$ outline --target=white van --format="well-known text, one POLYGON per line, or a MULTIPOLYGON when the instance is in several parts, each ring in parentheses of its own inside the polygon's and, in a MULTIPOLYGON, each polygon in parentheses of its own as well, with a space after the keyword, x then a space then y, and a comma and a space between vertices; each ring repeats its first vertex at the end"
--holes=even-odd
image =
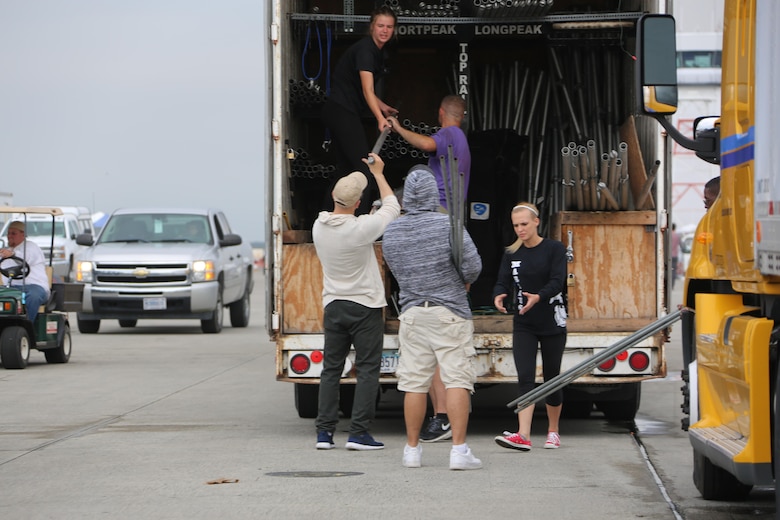
MULTIPOLYGON (((82 207, 65 206, 60 208, 64 214, 54 217, 54 237, 53 258, 51 262, 55 281, 62 281, 69 282, 73 280, 76 253, 85 248, 76 243, 76 236, 87 233, 94 235, 94 229, 89 211, 82 207)), ((48 264, 52 234, 52 219, 50 215, 29 213, 26 217, 26 226, 25 237, 40 246, 48 264)), ((9 220, 4 223, 0 235, 0 242, 7 245, 7 228, 11 221, 18 220, 25 221, 24 215, 14 214, 9 220)))

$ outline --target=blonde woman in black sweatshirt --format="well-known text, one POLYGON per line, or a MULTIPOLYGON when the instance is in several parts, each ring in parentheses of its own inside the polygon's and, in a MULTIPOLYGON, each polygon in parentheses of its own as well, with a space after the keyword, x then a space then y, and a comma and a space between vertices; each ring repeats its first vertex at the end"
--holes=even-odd
MULTIPOLYGON (((514 314, 513 325, 513 353, 518 376, 520 396, 535 388, 536 357, 537 349, 541 349, 544 381, 558 376, 566 341, 566 251, 563 243, 542 237, 538 234, 539 212, 536 206, 527 202, 520 202, 513 209, 511 215, 514 230, 518 238, 513 244, 507 247, 499 269, 498 279, 493 292, 495 306, 500 312, 507 313, 509 307, 514 314)), ((516 433, 507 432, 495 438, 496 443, 503 447, 524 451, 531 450, 530 432, 534 409, 532 405, 518 413, 518 429, 516 433)), ((546 408, 548 420, 548 432, 544 448, 556 448, 560 447, 559 422, 562 406, 562 390, 546 397, 546 408)))

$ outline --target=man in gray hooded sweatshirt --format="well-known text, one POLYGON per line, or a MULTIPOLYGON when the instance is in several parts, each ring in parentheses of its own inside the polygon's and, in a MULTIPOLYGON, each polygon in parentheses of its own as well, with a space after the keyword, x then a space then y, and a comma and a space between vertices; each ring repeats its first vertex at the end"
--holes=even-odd
POLYGON ((418 442, 427 407, 427 395, 436 366, 440 366, 441 376, 446 388, 447 409, 452 429, 453 446, 450 453, 450 470, 480 469, 481 461, 474 456, 466 443, 470 398, 476 380, 472 314, 467 297, 467 286, 476 280, 481 271, 482 263, 471 237, 463 229, 463 248, 461 266, 455 266, 450 238, 451 230, 449 216, 439 212, 439 195, 436 181, 430 169, 424 165, 415 165, 410 171, 404 184, 403 203, 404 215, 390 224, 384 232, 382 247, 385 260, 399 285, 401 313, 399 330, 400 356, 397 372, 399 391, 405 392, 404 411, 408 444, 404 447, 403 466, 420 468, 422 447, 418 442))

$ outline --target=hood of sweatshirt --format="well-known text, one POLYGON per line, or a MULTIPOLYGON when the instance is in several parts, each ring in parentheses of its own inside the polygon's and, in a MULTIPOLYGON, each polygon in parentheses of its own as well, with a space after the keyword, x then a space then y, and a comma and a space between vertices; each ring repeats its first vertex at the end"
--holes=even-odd
POLYGON ((321 211, 318 215, 317 221, 323 224, 333 226, 338 226, 350 221, 353 221, 357 218, 353 215, 341 214, 335 214, 328 211, 321 211))
POLYGON ((409 172, 404 183, 403 202, 403 209, 408 214, 437 211, 439 206, 439 190, 432 170, 426 165, 419 164, 412 167, 409 172))

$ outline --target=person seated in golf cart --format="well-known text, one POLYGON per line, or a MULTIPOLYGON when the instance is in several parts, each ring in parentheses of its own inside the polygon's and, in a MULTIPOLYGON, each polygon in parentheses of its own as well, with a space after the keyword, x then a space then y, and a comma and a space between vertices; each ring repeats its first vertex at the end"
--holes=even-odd
POLYGON ((25 265, 19 278, 13 277, 9 280, 2 276, 2 285, 7 285, 9 281, 11 286, 23 287, 25 298, 25 305, 28 318, 34 322, 40 306, 47 302, 50 294, 49 281, 45 268, 46 262, 44 254, 39 246, 33 242, 25 239, 25 224, 20 221, 13 221, 8 225, 7 234, 8 247, 0 250, 0 265, 6 269, 10 263, 9 258, 14 257, 23 261, 25 265))

